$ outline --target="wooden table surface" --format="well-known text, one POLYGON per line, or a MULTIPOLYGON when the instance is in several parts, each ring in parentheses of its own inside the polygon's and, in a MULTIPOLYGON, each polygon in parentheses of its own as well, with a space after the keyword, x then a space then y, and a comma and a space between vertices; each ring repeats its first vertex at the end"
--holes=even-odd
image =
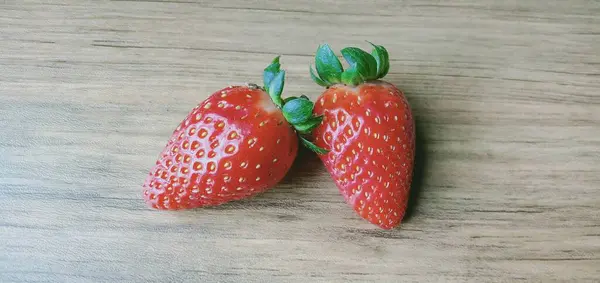
POLYGON ((270 1, 30 1, 0 0, 0 282, 546 282, 551 281, 600 282, 600 2, 596 1, 423 1, 270 1), (278 54, 288 73, 285 94, 318 97, 321 88, 309 80, 308 69, 318 44, 327 42, 337 51, 346 46, 369 48, 365 39, 386 46, 391 55, 392 67, 386 79, 405 91, 417 119, 419 150, 409 217, 400 228, 386 232, 358 218, 345 203, 317 157, 304 152, 289 175, 279 186, 257 197, 213 208, 181 212, 158 212, 147 208, 141 198, 141 184, 175 126, 199 101, 226 85, 261 81, 262 69, 278 54))

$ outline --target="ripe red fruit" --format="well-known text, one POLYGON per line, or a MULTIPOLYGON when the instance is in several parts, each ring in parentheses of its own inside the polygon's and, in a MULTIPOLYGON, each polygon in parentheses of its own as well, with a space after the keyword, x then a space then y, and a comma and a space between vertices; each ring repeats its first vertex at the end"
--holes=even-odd
MULTIPOLYGON (((251 84, 244 86, 230 86, 215 92, 193 109, 174 131, 144 183, 143 194, 145 202, 151 207, 158 209, 175 210, 217 205, 255 195, 275 186, 288 172, 297 154, 298 148, 298 133, 305 134, 321 122, 321 118, 312 116, 313 104, 304 97, 282 100, 281 95, 283 89, 285 72, 280 69, 279 56, 264 71, 264 88, 251 84)), ((318 151, 309 141, 299 137, 305 145, 318 151)))
POLYGON ((372 55, 358 48, 345 48, 340 52, 351 67, 344 71, 340 62, 328 45, 321 45, 317 51, 316 60, 317 75, 311 70, 311 75, 314 81, 327 88, 315 102, 315 115, 324 115, 323 123, 313 131, 315 145, 331 152, 319 155, 347 203, 363 218, 384 229, 390 229, 399 225, 405 214, 412 177, 415 141, 414 122, 410 107, 402 91, 392 84, 381 80, 387 73, 389 68, 388 53, 384 47, 375 45, 372 55))

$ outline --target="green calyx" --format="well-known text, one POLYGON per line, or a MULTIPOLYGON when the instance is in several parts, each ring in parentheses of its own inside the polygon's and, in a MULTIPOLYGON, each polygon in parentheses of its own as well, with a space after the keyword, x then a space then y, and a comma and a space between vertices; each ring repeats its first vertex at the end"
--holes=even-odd
POLYGON ((303 95, 299 97, 290 97, 283 99, 281 97, 283 90, 285 78, 285 71, 280 69, 281 65, 279 61, 280 57, 279 55, 272 60, 271 64, 264 69, 263 76, 264 89, 269 95, 272 101, 282 112, 284 117, 289 124, 292 125, 298 134, 302 144, 311 150, 319 154, 326 154, 328 151, 317 146, 301 135, 309 135, 313 129, 321 123, 323 116, 313 116, 314 104, 307 96, 303 95))
POLYGON ((310 67, 310 75, 314 82, 325 87, 341 83, 352 86, 355 86, 364 82, 383 78, 389 72, 389 56, 387 51, 383 46, 374 44, 370 42, 368 43, 374 48, 370 54, 359 48, 353 47, 348 47, 341 50, 341 54, 349 66, 345 71, 339 59, 327 44, 320 45, 316 52, 315 61, 316 72, 310 67))
POLYGON ((276 56, 272 61, 271 64, 264 69, 263 76, 264 89, 269 95, 271 99, 276 106, 280 108, 283 106, 283 101, 281 97, 283 90, 285 78, 285 71, 280 69, 281 66, 279 62, 280 56, 276 56))

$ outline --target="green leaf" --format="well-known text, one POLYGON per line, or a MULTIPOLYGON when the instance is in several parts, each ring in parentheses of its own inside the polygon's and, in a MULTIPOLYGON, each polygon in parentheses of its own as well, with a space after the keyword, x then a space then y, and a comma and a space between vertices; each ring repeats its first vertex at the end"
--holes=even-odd
POLYGON ((269 83, 268 89, 267 91, 272 101, 277 105, 275 106, 282 107, 283 105, 283 101, 281 97, 282 91, 283 91, 285 76, 285 71, 281 70, 283 71, 278 72, 275 76, 269 83))
POLYGON ((313 117, 303 123, 297 124, 294 125, 295 129, 299 132, 303 134, 307 134, 311 132, 314 128, 321 124, 322 120, 323 120, 323 116, 319 116, 317 117, 313 117))
POLYGON ((359 72, 358 74, 356 67, 352 67, 344 71, 341 78, 343 83, 349 85, 357 85, 366 80, 359 72))
POLYGON ((293 125, 302 123, 308 120, 312 116, 312 112, 315 105, 310 101, 302 98, 298 98, 289 101, 285 103, 282 109, 283 114, 286 119, 289 123, 293 125))
POLYGON ((289 96, 291 97, 288 97, 284 99, 283 100, 284 106, 285 104, 286 103, 294 99, 297 99, 297 97, 293 96, 289 96))
POLYGON ((374 57, 370 54, 358 48, 352 47, 348 47, 341 50, 342 55, 351 67, 356 69, 356 73, 360 74, 365 80, 376 79, 377 77, 377 63, 374 57))
POLYGON ((316 83, 321 86, 326 87, 329 85, 324 81, 317 75, 314 72, 312 66, 308 69, 310 70, 310 75, 312 80, 316 83))
POLYGON ((279 55, 272 60, 271 64, 264 69, 263 76, 263 83, 266 91, 268 92, 269 86, 274 77, 280 72, 280 65, 279 61, 280 57, 279 55))
POLYGON ((382 78, 388 73, 389 67, 389 55, 387 51, 384 47, 380 45, 376 45, 372 43, 367 41, 367 42, 373 46, 373 49, 371 53, 372 55, 375 59, 377 63, 377 79, 382 78))
POLYGON ((303 137, 300 137, 300 139, 303 145, 314 152, 318 154, 327 154, 329 151, 325 149, 319 147, 314 144, 303 137))
POLYGON ((343 68, 341 63, 328 44, 320 45, 317 51, 315 60, 316 66, 316 70, 321 80, 329 85, 340 82, 341 78, 341 73, 343 72, 343 68))

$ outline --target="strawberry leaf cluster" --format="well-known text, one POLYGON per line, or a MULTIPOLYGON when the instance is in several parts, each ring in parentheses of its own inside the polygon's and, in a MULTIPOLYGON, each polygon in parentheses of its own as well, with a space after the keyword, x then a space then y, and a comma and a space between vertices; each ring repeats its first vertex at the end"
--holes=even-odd
POLYGON ((309 149, 319 154, 324 154, 329 152, 317 146, 301 135, 307 135, 322 122, 323 116, 313 116, 314 104, 307 96, 303 95, 299 97, 292 96, 282 100, 282 95, 285 78, 285 71, 281 70, 281 66, 279 61, 280 57, 279 55, 272 60, 271 64, 264 69, 263 76, 264 89, 269 95, 274 104, 281 109, 283 115, 287 121, 299 134, 300 142, 309 149))
POLYGON ((341 50, 341 54, 349 66, 345 71, 339 59, 327 44, 320 45, 316 53, 315 60, 316 74, 311 65, 310 74, 313 81, 318 84, 325 87, 340 83, 352 86, 358 85, 367 81, 380 79, 387 75, 390 66, 388 52, 383 46, 374 44, 369 42, 373 47, 373 51, 369 53, 359 48, 353 47, 348 47, 341 50))

